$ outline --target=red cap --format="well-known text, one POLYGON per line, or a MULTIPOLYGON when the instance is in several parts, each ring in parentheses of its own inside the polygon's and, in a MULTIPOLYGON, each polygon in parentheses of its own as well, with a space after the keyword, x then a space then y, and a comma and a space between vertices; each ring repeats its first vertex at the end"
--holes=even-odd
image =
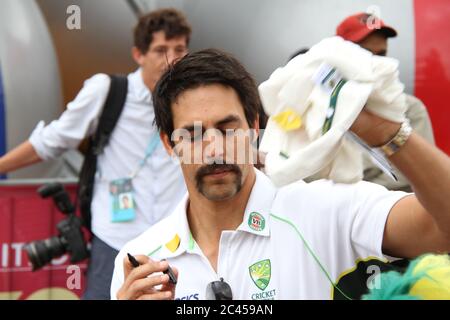
POLYGON ((391 27, 386 25, 382 20, 370 14, 366 13, 359 13, 348 17, 341 22, 338 26, 336 30, 336 34, 346 40, 351 41, 356 43, 361 41, 373 32, 379 30, 383 32, 387 37, 393 37, 397 36, 396 30, 391 27))

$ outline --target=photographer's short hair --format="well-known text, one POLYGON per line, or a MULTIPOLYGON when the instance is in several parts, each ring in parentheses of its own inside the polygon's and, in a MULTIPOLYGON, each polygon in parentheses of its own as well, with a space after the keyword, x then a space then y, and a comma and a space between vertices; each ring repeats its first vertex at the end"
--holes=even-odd
POLYGON ((191 27, 184 14, 176 9, 170 8, 165 8, 153 11, 139 18, 138 22, 134 29, 134 46, 137 47, 142 54, 146 54, 153 39, 153 33, 160 31, 164 31, 167 39, 171 39, 182 36, 185 36, 188 44, 191 36, 191 27))
POLYGON ((220 84, 232 88, 237 94, 243 107, 247 122, 252 128, 262 106, 256 84, 252 77, 239 62, 239 61, 229 54, 215 49, 208 49, 195 52, 187 55, 165 72, 156 85, 153 95, 153 100, 155 112, 155 121, 158 128, 161 132, 166 133, 170 138, 174 129, 173 124, 172 105, 183 92, 192 89, 205 85, 214 84, 220 84))

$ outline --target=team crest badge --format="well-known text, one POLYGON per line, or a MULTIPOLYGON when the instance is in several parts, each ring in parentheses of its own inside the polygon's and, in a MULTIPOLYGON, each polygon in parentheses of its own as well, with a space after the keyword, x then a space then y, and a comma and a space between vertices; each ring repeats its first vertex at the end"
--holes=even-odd
POLYGON ((249 267, 250 276, 255 284, 260 290, 264 290, 268 287, 271 277, 271 264, 270 259, 266 259, 255 263, 249 267))

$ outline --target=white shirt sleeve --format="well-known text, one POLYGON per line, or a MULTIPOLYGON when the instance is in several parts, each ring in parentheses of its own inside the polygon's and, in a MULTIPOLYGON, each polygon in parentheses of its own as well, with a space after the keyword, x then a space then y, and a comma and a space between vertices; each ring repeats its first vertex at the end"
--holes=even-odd
MULTIPOLYGON (((319 180, 303 186, 300 192, 305 200, 300 203, 295 203, 292 212, 305 212, 301 216, 294 218, 307 235, 316 251, 327 253, 331 250, 339 253, 338 257, 345 262, 372 256, 382 259, 391 259, 382 253, 382 245, 385 226, 388 216, 393 206, 402 198, 410 194, 399 191, 390 191, 379 185, 363 181, 353 184, 337 184, 327 180, 319 180)), ((336 261, 335 257, 329 262, 336 261)), ((324 259, 328 254, 323 254, 324 259)))
POLYGON ((29 141, 41 159, 47 160, 56 158, 69 149, 77 148, 82 139, 94 133, 97 127, 99 118, 109 90, 110 84, 110 79, 108 75, 104 74, 98 74, 85 81, 83 87, 74 100, 67 105, 67 109, 63 112, 59 119, 52 121, 49 125, 45 126, 43 120, 39 123, 30 136, 29 141))
POLYGON ((364 181, 353 184, 336 184, 330 181, 322 180, 310 184, 315 190, 314 197, 320 196, 320 210, 317 211, 316 226, 337 246, 336 250, 343 253, 339 256, 345 260, 348 258, 355 259, 373 256, 380 259, 388 257, 382 253, 382 245, 385 226, 389 214, 393 206, 402 198, 410 194, 399 191, 390 191, 380 185, 364 181))
POLYGON ((351 233, 350 238, 352 246, 357 255, 362 257, 371 254, 379 257, 390 258, 382 252, 382 245, 385 227, 389 213, 394 205, 401 199, 410 194, 399 191, 389 191, 383 186, 363 181, 356 185, 354 191, 350 209, 350 213, 351 219, 347 222, 351 224, 351 233))

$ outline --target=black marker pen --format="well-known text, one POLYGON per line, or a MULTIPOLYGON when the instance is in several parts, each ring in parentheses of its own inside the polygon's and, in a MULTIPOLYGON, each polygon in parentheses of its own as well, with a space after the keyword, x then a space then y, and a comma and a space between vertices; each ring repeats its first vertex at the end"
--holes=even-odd
MULTIPOLYGON (((175 285, 177 284, 177 280, 173 271, 169 265, 167 270, 162 273, 167 274, 168 274, 170 282, 175 285)), ((140 266, 140 264, 131 254, 127 253, 128 258, 133 267, 135 268, 139 266, 140 266)), ((160 261, 164 261, 167 259, 164 259, 160 261)))
POLYGON ((140 266, 140 264, 131 254, 127 253, 128 258, 133 267, 135 268, 140 266))
MULTIPOLYGON (((173 271, 169 265, 168 268, 165 272, 164 270, 164 274, 168 274, 169 278, 169 280, 172 284, 176 285, 177 284, 177 280, 173 271)), ((164 260, 160 260, 162 261, 166 261, 166 259, 162 259, 164 260)))

